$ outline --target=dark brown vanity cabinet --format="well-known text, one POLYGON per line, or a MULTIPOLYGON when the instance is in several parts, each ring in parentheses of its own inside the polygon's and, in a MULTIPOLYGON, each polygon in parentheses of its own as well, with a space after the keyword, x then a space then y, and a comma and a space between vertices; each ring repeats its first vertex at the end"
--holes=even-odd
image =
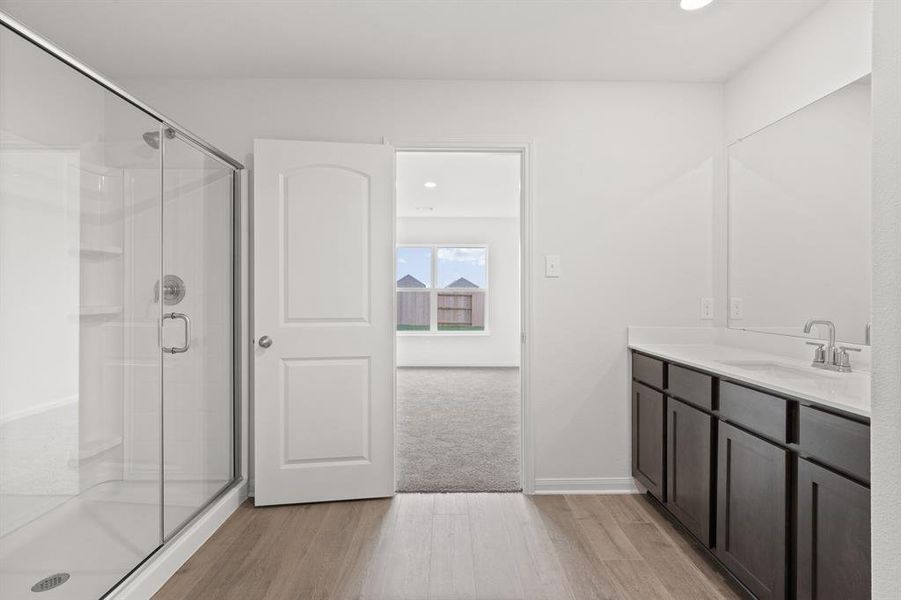
POLYGON ((665 505, 680 522, 706 546, 710 546, 712 433, 713 419, 710 415, 673 398, 667 398, 667 497, 665 505))
POLYGON ((757 597, 763 599, 780 599, 785 597, 787 565, 786 559, 787 541, 786 516, 788 499, 786 486, 788 461, 788 452, 782 448, 726 423, 720 423, 718 436, 717 511, 716 555, 743 584, 757 597))
POLYGON ((757 598, 811 600, 866 599, 870 598, 869 420, 804 400, 793 398, 635 352, 633 358, 633 474, 686 530, 702 542, 735 579, 757 598))
POLYGON ((633 382, 632 397, 632 474, 652 495, 664 502, 664 426, 665 420, 664 410, 665 406, 663 394, 641 383, 633 382))
POLYGON ((866 487, 804 459, 798 460, 797 494, 797 599, 802 600, 864 600, 870 598, 870 492, 866 487))

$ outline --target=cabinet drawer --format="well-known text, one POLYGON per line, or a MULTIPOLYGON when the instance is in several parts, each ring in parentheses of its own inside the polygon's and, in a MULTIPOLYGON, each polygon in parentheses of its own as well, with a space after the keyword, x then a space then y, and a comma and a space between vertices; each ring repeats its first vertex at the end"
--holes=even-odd
POLYGON ((731 383, 720 381, 719 407, 720 415, 727 420, 740 424, 758 433, 780 442, 786 443, 787 419, 787 402, 781 398, 731 383))
POLYGON ((799 424, 799 445, 802 451, 809 456, 867 482, 870 478, 870 426, 808 406, 801 406, 799 424))
POLYGON ((635 379, 653 387, 660 389, 664 387, 663 362, 641 354, 633 353, 632 358, 632 374, 635 379))
POLYGON ((668 365, 668 394, 708 410, 712 409, 712 377, 708 375, 682 367, 674 365, 668 365))

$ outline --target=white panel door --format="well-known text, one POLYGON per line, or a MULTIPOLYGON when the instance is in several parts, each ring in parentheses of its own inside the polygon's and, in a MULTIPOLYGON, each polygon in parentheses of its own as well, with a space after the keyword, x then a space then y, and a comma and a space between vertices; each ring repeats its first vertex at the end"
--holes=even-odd
POLYGON ((254 140, 254 331, 255 335, 254 416, 255 504, 263 505, 391 496, 394 492, 394 150, 384 145, 264 140, 254 140))

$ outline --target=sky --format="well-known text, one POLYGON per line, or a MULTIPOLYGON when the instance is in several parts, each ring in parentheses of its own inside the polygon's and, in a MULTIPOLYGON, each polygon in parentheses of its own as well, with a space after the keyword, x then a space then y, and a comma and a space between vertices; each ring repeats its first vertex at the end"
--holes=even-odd
MULTIPOLYGON (((437 285, 442 288, 462 277, 481 287, 486 287, 486 248, 438 248, 437 265, 437 285)), ((431 260, 431 247, 397 247, 397 276, 398 280, 409 274, 429 286, 430 282, 431 260)))
POLYGON ((430 288, 431 254, 431 248, 407 247, 397 247, 397 269, 396 274, 398 281, 407 275, 411 275, 430 288))

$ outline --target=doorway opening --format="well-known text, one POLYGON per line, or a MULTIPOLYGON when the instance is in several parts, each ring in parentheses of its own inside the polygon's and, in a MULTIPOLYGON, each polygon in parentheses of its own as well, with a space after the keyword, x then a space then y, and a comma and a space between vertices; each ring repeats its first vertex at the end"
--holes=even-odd
POLYGON ((396 233, 396 486, 398 492, 518 492, 523 488, 522 399, 522 210, 523 152, 511 151, 454 150, 403 150, 397 152, 396 233))

